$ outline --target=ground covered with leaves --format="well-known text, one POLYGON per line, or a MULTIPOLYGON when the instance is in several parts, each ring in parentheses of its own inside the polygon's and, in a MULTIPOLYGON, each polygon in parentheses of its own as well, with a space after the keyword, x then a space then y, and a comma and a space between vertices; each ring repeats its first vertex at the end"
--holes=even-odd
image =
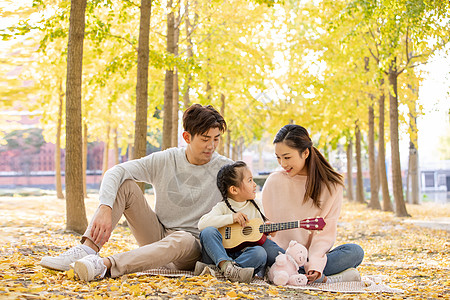
MULTIPOLYGON (((413 218, 396 218, 392 213, 369 210, 365 205, 345 202, 342 211, 338 229, 338 240, 336 245, 347 242, 356 243, 365 249, 365 260, 359 268, 361 275, 385 275, 384 282, 391 287, 402 289, 406 292, 399 294, 380 293, 364 294, 350 294, 310 291, 302 291, 272 286, 259 286, 218 281, 210 276, 204 276, 188 278, 168 278, 160 276, 139 276, 132 274, 113 279, 108 279, 87 283, 77 280, 72 271, 60 272, 44 269, 37 264, 44 255, 55 255, 77 244, 79 236, 64 231, 65 225, 65 201, 50 196, 38 197, 0 197, 0 298, 13 299, 39 299, 62 298, 97 299, 117 298, 186 299, 312 299, 316 298, 327 299, 429 299, 450 298, 450 231, 425 228, 415 225, 410 219, 427 221, 450 216, 450 204, 439 204, 429 203, 406 207, 413 218)), ((102 257, 137 247, 127 227, 119 225, 114 231, 110 241, 101 252, 102 257)), ((98 203, 96 195, 91 195, 86 201, 88 219, 92 215, 98 203)))

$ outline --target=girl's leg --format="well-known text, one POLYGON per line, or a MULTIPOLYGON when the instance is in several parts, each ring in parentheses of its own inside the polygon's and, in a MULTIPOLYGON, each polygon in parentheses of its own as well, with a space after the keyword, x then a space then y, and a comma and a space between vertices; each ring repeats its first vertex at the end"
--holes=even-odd
POLYGON ((202 247, 202 262, 209 264, 215 264, 217 267, 221 261, 230 261, 232 260, 228 255, 222 244, 222 236, 217 228, 212 227, 208 227, 201 231, 200 236, 200 240, 202 247))
POLYGON ((364 255, 363 248, 356 244, 345 244, 337 247, 330 251, 327 255, 327 263, 324 269, 324 275, 328 276, 339 273, 349 268, 355 268, 360 265, 363 259, 364 255))
POLYGON ((256 274, 265 267, 267 259, 267 254, 265 249, 261 246, 254 246, 252 247, 248 247, 238 256, 233 260, 241 267, 244 268, 254 268, 254 274, 256 274))
POLYGON ((266 252, 267 254, 267 261, 266 266, 269 267, 275 262, 275 258, 279 255, 280 251, 283 255, 285 252, 285 250, 277 245, 276 243, 269 239, 268 238, 262 246, 266 252))

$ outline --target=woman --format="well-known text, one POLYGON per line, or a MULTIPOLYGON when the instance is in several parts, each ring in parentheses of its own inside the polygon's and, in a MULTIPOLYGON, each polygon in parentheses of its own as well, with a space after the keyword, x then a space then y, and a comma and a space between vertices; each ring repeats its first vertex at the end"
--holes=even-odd
POLYGON ((307 275, 308 282, 326 282, 330 283, 348 281, 360 281, 359 272, 355 269, 362 261, 364 254, 363 249, 357 244, 345 244, 330 250, 336 239, 337 223, 342 203, 343 193, 343 183, 342 176, 335 171, 320 152, 314 147, 306 129, 298 125, 287 125, 280 129, 274 140, 275 152, 278 162, 283 170, 271 174, 266 181, 262 193, 264 211, 269 220, 273 222, 285 222, 319 216, 325 219, 326 225, 323 231, 310 233, 302 229, 294 229, 278 232, 273 239, 281 247, 286 249, 290 240, 296 240, 307 248, 309 253, 308 262, 298 271, 307 275))

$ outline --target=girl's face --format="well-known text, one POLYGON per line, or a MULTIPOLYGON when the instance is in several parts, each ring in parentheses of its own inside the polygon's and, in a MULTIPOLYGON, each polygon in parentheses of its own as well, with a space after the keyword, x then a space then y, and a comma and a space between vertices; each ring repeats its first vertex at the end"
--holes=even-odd
POLYGON ((275 143, 275 152, 279 165, 287 172, 290 177, 293 177, 297 175, 307 175, 307 167, 305 166, 305 162, 309 154, 309 149, 306 149, 301 155, 297 149, 289 147, 285 142, 275 143))
POLYGON ((247 168, 243 168, 242 173, 243 171, 243 179, 239 187, 232 186, 231 189, 232 195, 232 199, 238 202, 242 202, 255 199, 256 195, 256 184, 253 180, 252 174, 250 170, 247 168))

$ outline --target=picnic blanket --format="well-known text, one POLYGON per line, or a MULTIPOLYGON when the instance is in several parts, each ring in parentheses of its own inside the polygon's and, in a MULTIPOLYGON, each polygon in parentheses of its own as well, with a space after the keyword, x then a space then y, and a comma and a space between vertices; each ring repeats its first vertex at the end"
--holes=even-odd
MULTIPOLYGON (((374 293, 378 292, 393 293, 400 293, 404 292, 403 290, 389 287, 389 286, 383 283, 383 279, 387 276, 381 275, 374 275, 370 276, 362 276, 361 282, 322 283, 315 283, 304 286, 286 286, 286 287, 295 289, 325 291, 328 292, 353 293, 374 293)), ((159 275, 169 277, 194 277, 194 273, 191 271, 176 270, 162 267, 162 268, 153 269, 141 272, 137 275, 150 275, 154 276, 159 275)), ((261 285, 271 285, 266 279, 258 278, 254 277, 250 284, 261 285)), ((219 280, 225 281, 226 279, 221 273, 210 270, 210 274, 214 275, 219 280)))

